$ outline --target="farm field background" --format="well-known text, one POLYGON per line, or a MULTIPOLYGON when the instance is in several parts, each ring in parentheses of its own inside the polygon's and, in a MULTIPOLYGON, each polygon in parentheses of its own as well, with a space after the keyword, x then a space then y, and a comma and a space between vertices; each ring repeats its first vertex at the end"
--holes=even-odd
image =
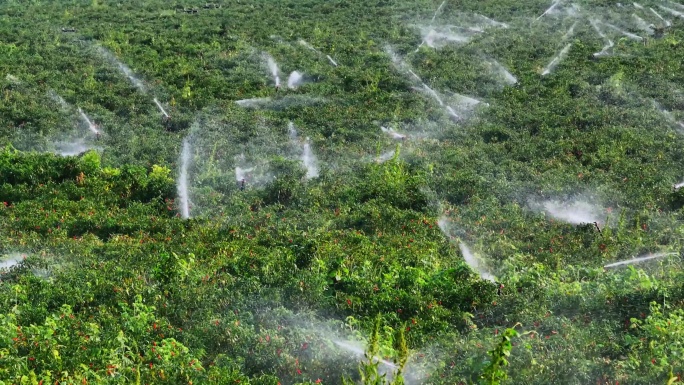
POLYGON ((639 3, 604 1, 251 0, 227 1, 5 1, 0 4, 0 383, 337 384, 678 384, 684 371, 684 211, 684 5, 673 1, 647 0, 639 3))

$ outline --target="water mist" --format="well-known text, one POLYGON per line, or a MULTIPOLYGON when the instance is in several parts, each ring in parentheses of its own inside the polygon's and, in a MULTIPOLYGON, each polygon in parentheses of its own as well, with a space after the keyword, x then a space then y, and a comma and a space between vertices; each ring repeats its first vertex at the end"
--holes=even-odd
POLYGON ((177 184, 177 191, 181 213, 181 217, 184 219, 190 218, 189 197, 189 190, 188 171, 191 155, 191 145, 188 137, 183 140, 179 178, 177 184))
POLYGON ((561 50, 543 70, 541 75, 544 76, 549 74, 553 72, 553 71, 556 67, 564 58, 570 50, 572 43, 569 43, 561 50))
POLYGON ((281 83, 279 75, 279 68, 273 57, 267 54, 263 54, 265 55, 268 68, 274 80, 275 85, 277 88, 280 87, 281 83))
POLYGON ((302 151, 301 160, 307 171, 306 175, 306 179, 318 178, 319 174, 318 161, 311 147, 310 143, 310 139, 307 137, 303 145, 302 151))
POLYGON ((642 262, 667 256, 677 255, 679 253, 672 252, 665 253, 649 254, 644 256, 631 259, 617 262, 605 265, 604 268, 609 268, 627 265, 637 264, 642 262))
POLYGON ((302 85, 304 83, 303 74, 297 71, 293 71, 289 76, 288 78, 287 85, 289 89, 295 89, 302 85))
POLYGON ((480 275, 481 279, 495 282, 496 280, 495 276, 483 266, 482 260, 470 250, 466 244, 456 238, 452 235, 453 231, 451 224, 447 217, 443 216, 438 221, 438 225, 443 234, 451 240, 458 240, 459 244, 459 248, 464 259, 464 260, 472 270, 480 275))
POLYGON ((165 118, 169 118, 169 115, 162 106, 160 102, 159 102, 157 98, 154 98, 153 101, 156 105, 165 118))
POLYGON ((87 125, 89 130, 95 134, 99 136, 100 132, 97 128, 97 125, 93 124, 92 122, 87 115, 83 112, 81 108, 78 108, 78 111, 82 119, 87 125))

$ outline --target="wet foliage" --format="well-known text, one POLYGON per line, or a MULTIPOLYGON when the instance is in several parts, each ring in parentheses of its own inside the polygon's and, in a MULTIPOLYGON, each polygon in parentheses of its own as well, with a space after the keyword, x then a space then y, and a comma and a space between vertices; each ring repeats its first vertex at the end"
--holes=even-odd
POLYGON ((552 4, 544 1, 361 1, 249 0, 216 2, 6 1, 0 4, 0 383, 241 383, 270 384, 367 382, 425 384, 521 383, 675 384, 684 370, 684 292, 681 251, 684 190, 672 187, 684 178, 684 20, 666 9, 684 11, 677 3, 653 1, 635 5, 599 1, 560 5, 537 20, 552 4), (178 190, 181 143, 185 138, 193 150, 188 170, 190 220, 179 218, 178 190), (317 177, 307 178, 300 151, 307 140, 321 169, 317 177), (664 255, 641 263, 604 268, 607 264, 653 253, 664 255), (291 71, 303 72, 303 84, 291 89, 285 85, 291 71), (265 54, 276 61, 282 86, 276 87, 265 54), (461 242, 474 251, 482 265, 467 264, 461 242), (648 31, 638 29, 633 14, 655 25, 648 31), (253 169, 242 186, 234 168, 253 169), (574 209, 556 209, 556 202, 566 203, 574 209), (402 378, 391 377, 401 367, 402 378))

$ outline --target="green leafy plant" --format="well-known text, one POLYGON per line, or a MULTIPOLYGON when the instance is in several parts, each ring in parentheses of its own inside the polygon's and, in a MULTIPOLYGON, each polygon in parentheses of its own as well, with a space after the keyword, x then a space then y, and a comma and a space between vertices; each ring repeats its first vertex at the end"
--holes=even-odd
POLYGON ((488 352, 490 356, 489 364, 485 367, 481 376, 483 384, 490 385, 499 385, 509 378, 505 368, 509 365, 509 358, 512 348, 511 340, 519 335, 517 331, 513 328, 506 328, 501 335, 500 341, 494 348, 488 352))
MULTIPOLYGON (((378 316, 371 334, 365 354, 365 359, 359 366, 360 383, 364 385, 400 385, 404 384, 402 373, 408 359, 409 354, 404 335, 404 329, 400 328, 396 333, 396 338, 394 341, 394 348, 397 355, 391 373, 387 373, 380 370, 381 360, 378 356, 380 349, 380 338, 381 318, 378 316)), ((343 377, 342 381, 344 385, 352 385, 356 383, 350 378, 343 377)))

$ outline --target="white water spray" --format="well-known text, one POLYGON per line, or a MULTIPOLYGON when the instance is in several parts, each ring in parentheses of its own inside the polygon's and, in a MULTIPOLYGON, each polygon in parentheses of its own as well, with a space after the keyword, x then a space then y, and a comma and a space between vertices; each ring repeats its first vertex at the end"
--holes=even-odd
POLYGON ((471 37, 466 35, 454 33, 449 31, 439 31, 436 29, 428 28, 423 30, 423 43, 421 43, 421 47, 424 44, 431 48, 435 48, 438 49, 443 47, 450 43, 466 43, 470 41, 471 37))
POLYGON ((562 40, 563 41, 565 41, 574 35, 574 33, 575 29, 579 22, 580 21, 575 21, 565 34, 563 35, 562 40))
MULTIPOLYGON (((309 43, 306 41, 302 39, 301 38, 298 42, 305 47, 313 51, 319 55, 323 55, 323 53, 318 50, 309 43)), ((336 67, 338 66, 338 63, 329 55, 325 55, 325 56, 332 65, 336 67)))
POLYGON ((409 69, 408 71, 413 77, 416 81, 422 83, 420 84, 424 84, 421 78, 411 70, 409 69))
POLYGON ((59 142, 55 143, 55 152, 61 156, 74 156, 83 153, 92 149, 102 149, 97 147, 87 144, 83 138, 80 138, 72 141, 67 141, 59 142))
POLYGON ((17 265, 22 262, 25 258, 26 257, 18 254, 11 254, 6 257, 7 258, 1 259, 0 260, 0 270, 9 269, 12 267, 17 265))
POLYGON ((465 261, 471 269, 479 274, 482 279, 491 281, 492 282, 496 282, 496 277, 489 271, 485 267, 480 257, 471 252, 467 245, 452 235, 453 231, 449 220, 446 216, 442 216, 438 221, 438 226, 445 236, 450 240, 458 240, 461 253, 465 261))
POLYGON ((461 116, 457 113, 455 111, 451 106, 446 106, 445 110, 450 117, 455 120, 460 120, 461 118, 461 116))
POLYGON ((238 100, 235 103, 242 107, 247 108, 257 108, 262 107, 266 105, 271 102, 271 98, 266 97, 264 98, 257 98, 238 100))
POLYGON ((665 7, 661 5, 658 5, 659 8, 671 14, 676 17, 684 18, 684 13, 677 11, 671 8, 665 7))
POLYGON ((248 168, 235 167, 235 176, 237 181, 239 182, 246 181, 251 173, 254 171, 254 167, 248 168))
MULTIPOLYGON (((451 93, 452 95, 458 99, 458 105, 463 108, 469 109, 473 108, 477 105, 478 105, 484 102, 477 99, 464 95, 455 93, 451 93)), ((487 103, 483 103, 487 106, 489 106, 489 104, 487 103)))
POLYGON ((604 33, 601 29, 598 24, 598 21, 595 19, 590 19, 590 23, 591 25, 603 40, 607 39, 606 35, 604 33))
POLYGON ((571 202, 565 203, 557 201, 547 201, 542 203, 542 207, 545 212, 554 218, 568 223, 576 225, 597 223, 602 224, 605 220, 605 215, 601 215, 601 210, 597 207, 583 200, 579 200, 571 202))
POLYGON ((669 122, 678 126, 683 129, 684 129, 684 122, 677 121, 673 113, 663 108, 657 101, 653 100, 652 101, 652 102, 654 106, 669 122))
POLYGON ((431 23, 434 23, 437 17, 441 11, 443 7, 446 3, 446 0, 444 0, 437 9, 433 15, 432 20, 431 18, 431 23))
POLYGON ((656 11, 652 8, 649 8, 650 11, 664 23, 665 23, 666 27, 670 27, 671 26, 671 22, 670 21, 665 19, 656 11))
POLYGON ((301 160, 305 167, 307 171, 306 175, 306 179, 318 178, 319 174, 318 161, 311 147, 310 143, 310 139, 307 137, 303 145, 303 149, 301 157, 301 160))
POLYGON ((319 51, 309 43, 306 41, 302 39, 300 39, 299 38, 298 43, 311 50, 319 54, 321 54, 321 52, 319 51))
POLYGON ((53 90, 48 91, 48 96, 54 101, 59 104, 60 108, 66 111, 71 109, 71 106, 58 94, 53 90))
POLYGON ((561 0, 555 0, 551 6, 543 13, 533 21, 533 23, 537 21, 543 17, 551 12, 560 4, 561 0))
POLYGON ((470 250, 464 242, 460 242, 459 247, 465 261, 469 266, 472 270, 478 273, 482 279, 487 280, 492 282, 496 282, 496 278, 486 269, 482 266, 481 259, 470 251, 470 250))
POLYGON ((568 53, 573 43, 569 43, 561 50, 543 70, 541 74, 543 76, 545 76, 551 73, 556 67, 564 58, 568 53))
POLYGON ((436 101, 439 105, 443 107, 445 105, 438 93, 424 83, 422 83, 423 90, 436 101))
POLYGON ((78 111, 83 121, 88 125, 88 129, 95 134, 99 136, 100 132, 97 128, 97 125, 93 124, 87 115, 83 112, 81 108, 78 108, 78 111))
POLYGON ((633 259, 621 261, 605 265, 604 268, 609 268, 616 267, 624 265, 628 265, 637 264, 645 261, 663 257, 668 256, 676 255, 678 253, 670 252, 668 253, 663 253, 651 254, 641 257, 633 258, 633 259))
POLYGON ((295 127, 293 122, 289 122, 288 125, 288 134, 289 136, 292 141, 296 141, 297 139, 298 133, 295 127))
POLYGON ((599 57, 603 56, 608 55, 608 51, 614 46, 614 44, 612 40, 608 40, 604 46, 603 45, 602 50, 593 54, 595 57, 599 57))
POLYGON ((415 85, 420 85, 420 88, 413 88, 418 91, 427 94, 441 106, 449 116, 457 120, 460 119, 459 115, 455 112, 453 108, 445 104, 441 96, 434 90, 425 84, 419 76, 405 63, 403 61, 388 45, 385 48, 386 53, 390 56, 392 63, 397 70, 403 73, 408 73, 412 78, 415 85))
MULTIPOLYGON (((350 341, 336 340, 331 341, 345 350, 358 356, 364 356, 365 352, 362 346, 350 341)), ((392 370, 398 369, 397 365, 391 362, 376 356, 372 358, 380 363, 384 368, 381 368, 381 372, 385 372, 386 374, 387 369, 392 370)))
POLYGON ((393 129, 391 128, 387 128, 383 126, 381 126, 381 131, 390 136, 392 139, 397 140, 405 140, 407 137, 407 135, 401 134, 397 132, 393 129))
POLYGON ((133 73, 133 72, 128 66, 121 62, 118 62, 117 64, 119 68, 126 76, 132 84, 142 92, 144 93, 145 91, 145 87, 141 80, 136 77, 133 73))
POLYGON ((128 78, 131 83, 143 93, 147 92, 146 91, 145 87, 141 80, 136 77, 133 72, 129 67, 119 60, 110 52, 103 47, 99 46, 97 48, 101 55, 111 62, 115 64, 124 75, 128 78))
POLYGON ((383 163, 395 157, 398 149, 394 149, 386 152, 376 157, 375 160, 376 163, 383 163))
POLYGON ((608 54, 608 50, 612 48, 614 44, 612 40, 607 38, 605 34, 598 25, 598 21, 594 19, 590 19, 590 23, 600 37, 605 41, 605 45, 603 46, 602 50, 593 54, 596 58, 597 57, 603 56, 608 54))
POLYGON ((294 71, 289 75, 287 83, 288 88, 292 89, 296 89, 297 88, 304 83, 303 74, 297 71, 294 71))
POLYGON ((265 54, 268 67, 274 80, 275 84, 276 87, 280 87, 280 83, 279 70, 278 66, 274 59, 269 55, 265 54))
POLYGON ((489 25, 506 29, 509 28, 509 25, 505 23, 494 20, 483 15, 478 14, 474 14, 476 17, 484 21, 489 24, 489 25))
POLYGON ((160 103, 157 98, 154 98, 153 100, 156 105, 165 118, 169 118, 169 115, 165 110, 160 103))
POLYGON ((508 70, 495 60, 491 59, 486 61, 507 84, 512 85, 517 83, 517 78, 511 74, 508 70))
MULTIPOLYGON (((446 0, 444 0, 437 9, 433 15, 433 16, 430 23, 430 28, 433 25, 439 13, 446 2, 446 0)), ((420 44, 417 48, 415 52, 419 52, 417 51, 426 43, 428 43, 428 46, 433 47, 429 42, 427 42, 425 37, 423 37, 423 39, 420 44)), ((432 32, 432 31, 433 30, 429 31, 432 32)))
POLYGON ((188 189, 189 185, 188 171, 191 155, 191 146, 188 138, 184 138, 183 143, 181 157, 181 161, 178 184, 177 185, 177 190, 181 212, 181 216, 184 220, 190 218, 189 199, 189 193, 188 189))
POLYGON ((330 55, 326 55, 326 57, 333 66, 337 67, 338 65, 338 64, 330 55))
POLYGON ((603 23, 607 26, 630 38, 631 39, 641 41, 643 40, 643 38, 639 36, 629 32, 623 30, 609 23, 603 23))
POLYGON ((653 34, 653 28, 643 19, 637 15, 633 13, 632 16, 634 18, 637 28, 649 34, 653 34))

